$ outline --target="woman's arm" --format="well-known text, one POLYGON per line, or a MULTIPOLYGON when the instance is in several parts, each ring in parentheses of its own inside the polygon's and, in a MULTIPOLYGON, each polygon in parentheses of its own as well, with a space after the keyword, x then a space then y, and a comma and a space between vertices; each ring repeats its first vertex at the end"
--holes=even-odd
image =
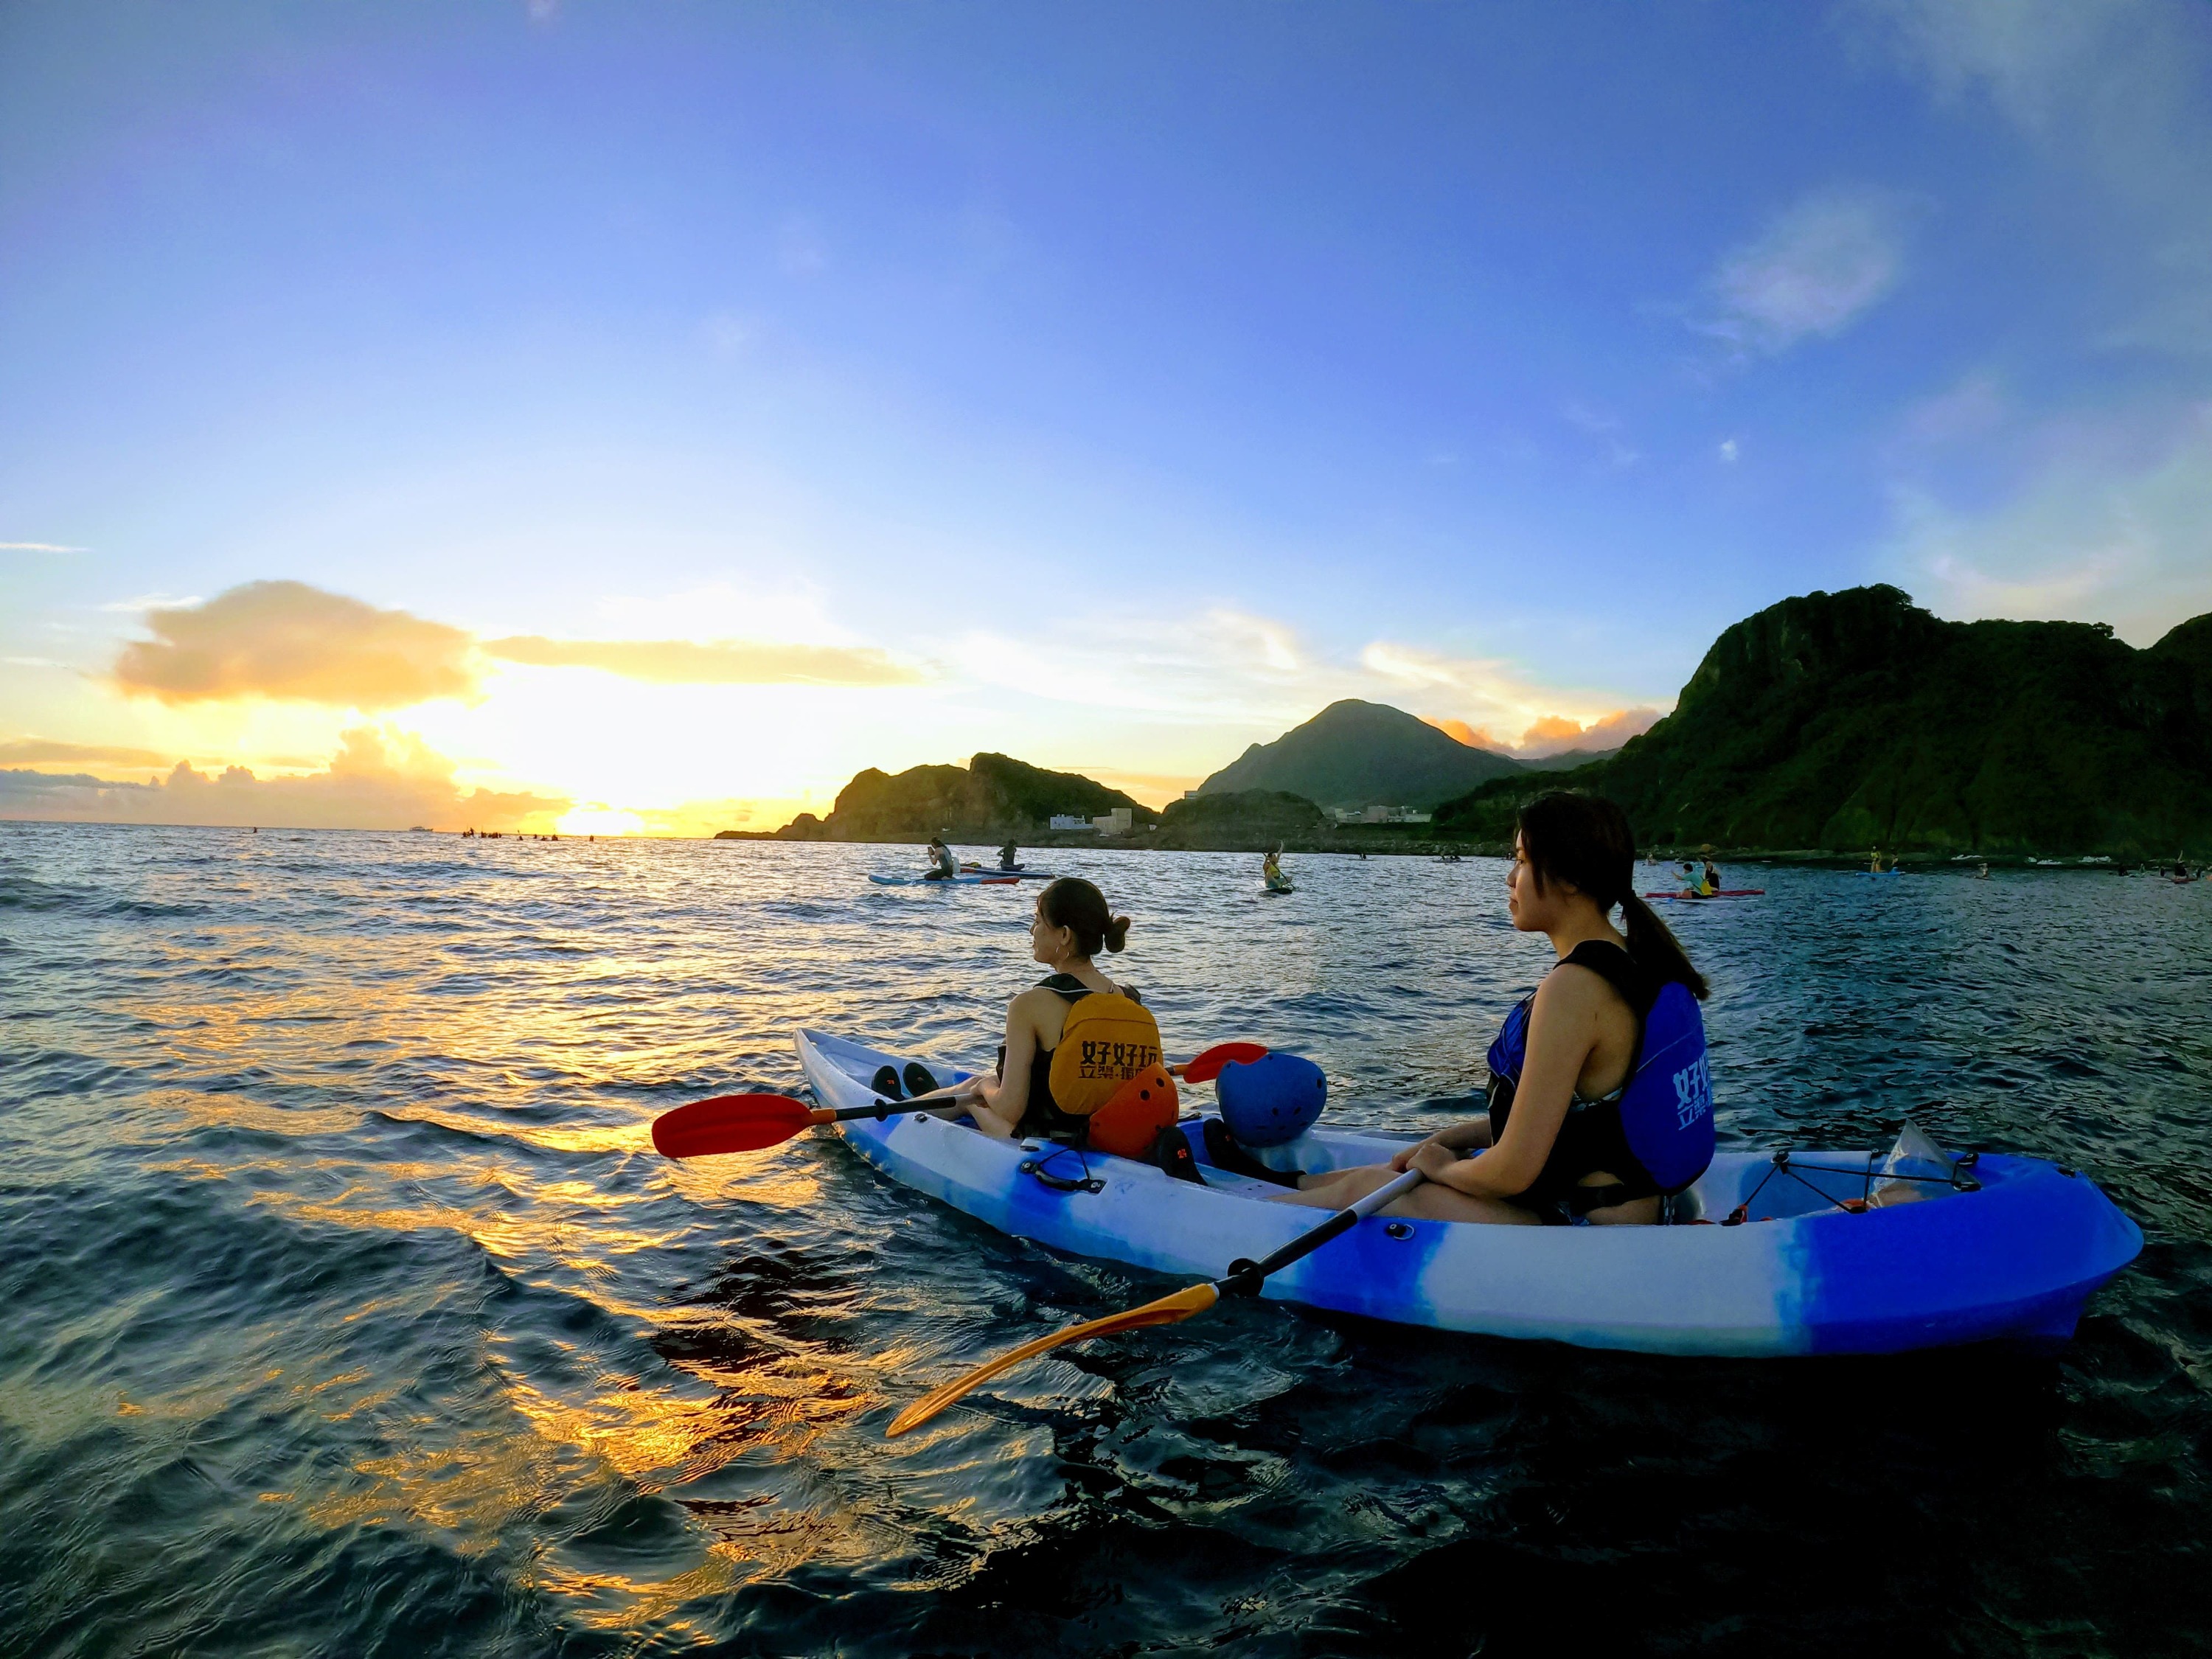
POLYGON ((1005 1057, 1000 1074, 995 1080, 988 1075, 978 1077, 970 1115, 979 1127, 1004 1139, 1016 1134, 1030 1097, 1031 1074, 1038 1048, 1034 998, 1052 994, 1031 989, 1010 1001, 1005 1034, 1005 1057))
POLYGON ((1487 1116, 1467 1120, 1437 1131, 1418 1143, 1393 1156, 1389 1167, 1400 1173, 1410 1167, 1414 1154, 1425 1148, 1433 1146, 1455 1152, 1487 1148, 1492 1143, 1492 1129, 1487 1116))
POLYGON ((1527 1191, 1540 1173, 1564 1123, 1577 1084, 1599 1036, 1598 1019, 1609 988, 1595 972, 1577 966, 1554 970, 1539 988, 1530 1014, 1526 1058, 1504 1131, 1496 1145, 1470 1158, 1455 1158, 1445 1145, 1417 1146, 1407 1162, 1435 1182, 1473 1195, 1510 1200, 1527 1191))

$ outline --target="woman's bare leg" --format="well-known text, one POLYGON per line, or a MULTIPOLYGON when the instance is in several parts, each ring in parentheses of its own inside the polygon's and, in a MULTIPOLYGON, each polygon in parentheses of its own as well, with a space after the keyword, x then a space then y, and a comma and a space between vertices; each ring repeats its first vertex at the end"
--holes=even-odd
MULTIPOLYGON (((1380 1213, 1394 1217, 1516 1225, 1540 1224, 1540 1218, 1530 1212, 1501 1200, 1469 1194, 1426 1182, 1388 1204, 1380 1213)), ((1374 1165, 1334 1172, 1324 1182, 1284 1194, 1273 1201, 1332 1210, 1343 1208, 1398 1177, 1387 1165, 1374 1165)))

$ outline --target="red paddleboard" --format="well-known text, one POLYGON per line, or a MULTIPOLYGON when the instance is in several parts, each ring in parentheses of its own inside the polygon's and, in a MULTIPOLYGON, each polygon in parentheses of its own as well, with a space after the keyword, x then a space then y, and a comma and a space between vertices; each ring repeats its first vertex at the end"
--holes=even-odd
POLYGON ((1697 901, 1705 898, 1728 898, 1764 896, 1765 890, 1751 889, 1747 890, 1719 890, 1711 895, 1701 895, 1688 891, 1647 892, 1643 896, 1647 899, 1697 901))

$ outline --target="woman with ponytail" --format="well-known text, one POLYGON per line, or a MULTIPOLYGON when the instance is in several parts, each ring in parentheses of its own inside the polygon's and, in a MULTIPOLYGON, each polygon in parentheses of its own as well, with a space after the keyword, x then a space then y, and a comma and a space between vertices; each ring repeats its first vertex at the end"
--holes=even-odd
POLYGON ((1661 1219, 1662 1197, 1688 1184, 1711 1154, 1711 1084, 1695 1005, 1708 987, 1666 927, 1632 889, 1636 848, 1621 808, 1599 797, 1554 791, 1521 811, 1507 902, 1516 928, 1547 934, 1559 959, 1533 994, 1513 1010, 1491 1048, 1487 1116, 1439 1131, 1383 1165, 1303 1177, 1289 1201, 1339 1209, 1410 1167, 1428 1178, 1385 1212, 1439 1219, 1528 1224, 1653 1224, 1661 1219), (1663 1004, 1678 1035, 1657 1094, 1645 1082, 1647 1021, 1671 985, 1683 987, 1663 1004), (1636 1119, 1625 1126, 1622 1101, 1634 1083, 1636 1119))
MULTIPOLYGON (((1076 1007, 1095 998, 1128 1004, 1121 1017, 1149 1030, 1123 1046, 1133 1050, 1132 1066, 1160 1064, 1158 1030, 1136 990, 1109 978, 1092 961, 1102 951, 1119 953, 1125 948, 1130 920, 1115 915, 1097 886, 1079 878, 1060 878, 1049 883, 1039 894, 1030 931, 1032 958, 1051 970, 1045 978, 1012 999, 998 1068, 947 1091, 981 1131, 998 1138, 1041 1136, 1082 1140, 1113 1152, 1125 1149, 1098 1132, 1103 1114, 1097 1100, 1061 1099, 1054 1090, 1054 1060, 1076 1007)), ((1163 1124, 1145 1125, 1139 1138, 1147 1140, 1163 1124)), ((1164 1124, 1173 1123, 1172 1102, 1165 1109, 1164 1124)))

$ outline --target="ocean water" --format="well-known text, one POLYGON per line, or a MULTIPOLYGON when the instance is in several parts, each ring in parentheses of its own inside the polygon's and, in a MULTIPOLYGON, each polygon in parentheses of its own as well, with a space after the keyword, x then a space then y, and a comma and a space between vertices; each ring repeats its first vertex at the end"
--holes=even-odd
MULTIPOLYGON (((1440 1334, 1238 1302, 1195 1322, 1068 1351, 972 1396, 940 1434, 883 1439, 899 1406, 1001 1346, 1160 1293, 1167 1282, 1010 1240, 883 1180, 824 1133, 762 1152, 673 1166, 649 1148, 653 1115, 710 1092, 801 1087, 790 1033, 820 1025, 949 1062, 988 1060, 1006 997, 1027 981, 1028 888, 871 889, 863 872, 912 862, 911 849, 0 824, 0 1652, 10 1655, 1219 1654, 1737 1653, 2184 1654, 2212 1650, 2212 886, 2075 874, 1905 877, 1741 868, 1763 900, 1675 909, 1680 935, 1717 987, 1709 1013, 1725 1140, 1863 1148, 1911 1117, 1950 1146, 2037 1152, 2085 1167, 2145 1230, 2148 1246, 2056 1358, 1981 1348, 1877 1360, 1686 1363, 1440 1334)), ((1498 863, 1298 858, 1295 896, 1261 898, 1253 858, 1091 852, 1063 857, 1137 920, 1116 974, 1144 986, 1175 1049, 1247 1036, 1320 1060, 1340 1120, 1433 1127, 1421 1100, 1472 1089, 1493 1024, 1543 967, 1546 946, 1508 927, 1498 863)))

